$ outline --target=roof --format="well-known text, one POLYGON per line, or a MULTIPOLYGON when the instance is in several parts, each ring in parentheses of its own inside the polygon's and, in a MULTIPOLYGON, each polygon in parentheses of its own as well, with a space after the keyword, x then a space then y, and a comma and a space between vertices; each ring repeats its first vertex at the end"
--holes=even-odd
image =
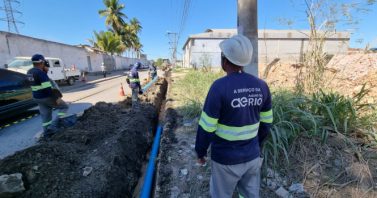
MULTIPOLYGON (((282 30, 262 29, 258 31, 258 35, 259 39, 308 39, 310 34, 310 30, 282 30)), ((226 39, 232 37, 232 36, 237 34, 237 29, 208 29, 204 31, 206 32, 190 35, 183 46, 183 50, 185 47, 190 39, 226 39)), ((326 38, 328 39, 349 40, 350 38, 350 33, 348 32, 329 32, 326 38)))

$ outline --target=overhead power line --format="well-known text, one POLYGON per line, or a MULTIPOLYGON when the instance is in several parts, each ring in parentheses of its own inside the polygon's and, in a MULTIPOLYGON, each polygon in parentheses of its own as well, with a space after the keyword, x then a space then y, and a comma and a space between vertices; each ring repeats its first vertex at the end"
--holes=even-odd
POLYGON ((181 20, 179 28, 177 41, 179 42, 181 36, 184 29, 186 25, 187 19, 189 15, 191 4, 191 0, 184 0, 183 8, 182 13, 181 20))
POLYGON ((178 31, 176 32, 168 32, 167 35, 169 39, 169 48, 171 55, 171 59, 174 66, 176 64, 177 56, 177 46, 183 31, 186 25, 187 19, 189 15, 191 4, 191 0, 184 0, 182 10, 182 14, 179 23, 178 31))
POLYGON ((15 15, 18 14, 18 15, 22 15, 22 13, 14 8, 13 6, 15 5, 19 5, 21 3, 17 0, 3 0, 3 7, 0 7, 0 10, 4 11, 5 15, 6 18, 0 18, 1 21, 3 21, 7 22, 9 32, 19 33, 17 26, 17 24, 23 24, 22 22, 15 19, 15 15))

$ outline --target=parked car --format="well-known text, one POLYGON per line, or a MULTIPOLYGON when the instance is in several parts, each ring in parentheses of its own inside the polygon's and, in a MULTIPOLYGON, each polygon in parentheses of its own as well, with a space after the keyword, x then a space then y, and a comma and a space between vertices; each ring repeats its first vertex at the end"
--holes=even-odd
POLYGON ((0 120, 2 120, 18 114, 20 114, 37 105, 32 98, 32 91, 26 74, 24 74, 17 72, 4 69, 0 69, 0 120))
MULTIPOLYGON (((70 85, 74 84, 76 80, 79 80, 80 75, 80 71, 76 69, 69 69, 65 67, 63 62, 61 59, 57 58, 53 58, 47 57, 46 60, 49 61, 50 67, 48 74, 49 78, 57 82, 66 82, 70 85)), ((10 70, 20 72, 26 74, 28 70, 32 68, 33 66, 31 59, 31 57, 15 57, 7 66, 9 71, 10 70)))

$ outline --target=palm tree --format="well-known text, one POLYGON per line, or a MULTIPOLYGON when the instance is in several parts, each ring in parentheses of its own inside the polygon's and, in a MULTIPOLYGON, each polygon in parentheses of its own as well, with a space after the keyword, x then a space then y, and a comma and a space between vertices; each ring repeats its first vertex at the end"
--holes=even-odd
POLYGON ((133 51, 136 52, 135 45, 137 45, 137 43, 141 43, 139 41, 139 37, 137 36, 137 32, 140 32, 141 28, 140 23, 136 20, 132 20, 132 25, 130 24, 126 24, 121 32, 121 36, 123 44, 125 45, 127 49, 133 53, 133 51))
POLYGON ((135 18, 132 18, 130 21, 130 25, 129 25, 132 32, 137 35, 142 29, 142 27, 139 20, 135 18))
POLYGON ((105 3, 106 9, 102 10, 99 10, 100 17, 101 16, 105 16, 106 18, 106 22, 105 20, 106 25, 112 27, 112 28, 116 34, 120 35, 120 32, 125 24, 126 24, 123 18, 127 19, 127 16, 122 12, 122 8, 123 10, 125 6, 124 4, 119 4, 118 0, 103 0, 104 5, 105 3))
POLYGON ((98 34, 95 30, 94 33, 95 39, 93 40, 89 40, 89 41, 93 46, 94 47, 106 52, 110 53, 112 55, 117 54, 119 55, 123 53, 126 49, 122 42, 121 37, 110 31, 105 31, 107 32, 101 31, 98 34))
POLYGON ((140 58, 140 56, 142 49, 143 46, 140 42, 138 38, 137 41, 134 43, 133 48, 136 52, 137 54, 137 58, 140 58))

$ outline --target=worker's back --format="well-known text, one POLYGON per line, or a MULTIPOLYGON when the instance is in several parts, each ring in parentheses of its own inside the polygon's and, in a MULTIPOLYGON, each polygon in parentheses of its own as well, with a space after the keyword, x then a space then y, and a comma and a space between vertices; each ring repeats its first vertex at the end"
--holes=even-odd
MULTIPOLYGON (((267 84, 262 80, 249 74, 242 72, 234 72, 214 82, 208 94, 203 110, 209 117, 218 118, 217 128, 212 139, 212 159, 217 162, 223 164, 236 164, 246 162, 259 157, 260 153, 258 138, 258 134, 260 119, 260 112, 271 109, 270 93, 267 84)), ((205 128, 205 124, 199 125, 205 128)))

